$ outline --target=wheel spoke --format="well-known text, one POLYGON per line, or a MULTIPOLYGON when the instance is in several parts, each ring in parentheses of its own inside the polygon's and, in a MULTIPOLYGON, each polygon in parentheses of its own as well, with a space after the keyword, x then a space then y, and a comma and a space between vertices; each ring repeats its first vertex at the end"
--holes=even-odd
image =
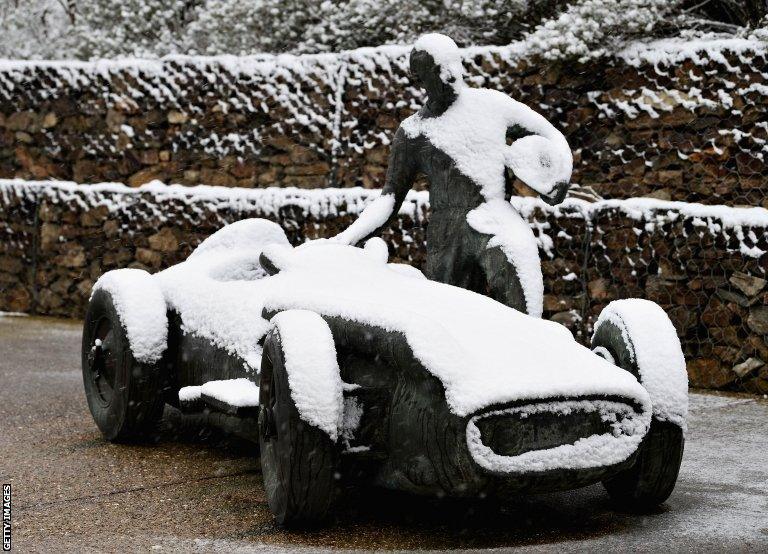
POLYGON ((110 328, 103 338, 100 340, 102 341, 101 346, 102 350, 106 353, 114 353, 116 345, 116 340, 114 331, 110 328))
POLYGON ((114 389, 117 366, 117 353, 118 340, 113 329, 108 320, 102 320, 97 327, 92 360, 92 365, 93 377, 100 394, 104 400, 108 401, 110 399, 114 389))
POLYGON ((116 369, 116 361, 112 355, 106 355, 104 359, 102 366, 102 370, 101 374, 103 378, 111 388, 114 388, 116 369))
POLYGON ((279 406, 277 402, 277 395, 275 375, 273 370, 271 377, 269 387, 269 407, 271 419, 271 433, 273 438, 275 439, 279 438, 280 432, 279 427, 279 423, 284 420, 284 415, 280 413, 279 406))
POLYGON ((271 372, 269 382, 264 384, 261 390, 264 392, 264 401, 261 406, 262 412, 259 419, 261 433, 264 440, 268 442, 277 438, 276 431, 274 407, 276 403, 274 385, 274 374, 271 372))

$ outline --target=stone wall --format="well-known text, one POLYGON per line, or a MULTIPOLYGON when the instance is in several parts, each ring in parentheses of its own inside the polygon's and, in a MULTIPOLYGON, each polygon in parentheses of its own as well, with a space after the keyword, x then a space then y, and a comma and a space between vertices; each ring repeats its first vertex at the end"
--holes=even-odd
MULTIPOLYGON (((9 62, 0 63, 0 177, 69 179, 81 183, 115 181, 137 186, 155 179, 190 185, 199 183, 245 187, 381 187, 385 171, 388 143, 398 123, 422 104, 421 92, 408 84, 406 47, 382 47, 333 55, 190 58, 83 63, 9 62)), ((767 205, 768 173, 764 159, 768 149, 768 73, 765 44, 735 39, 709 43, 664 42, 633 46, 611 58, 583 64, 557 65, 528 62, 524 52, 510 48, 474 48, 463 51, 471 84, 502 90, 543 113, 564 131, 575 152, 574 183, 591 187, 608 199, 642 196, 725 205, 767 205)))
MULTIPOLYGON (((694 386, 768 393, 768 286, 768 212, 760 208, 729 208, 643 199, 615 200, 592 203, 574 199, 552 208, 534 199, 516 197, 512 201, 534 229, 539 245, 545 282, 545 317, 566 325, 580 341, 587 342, 596 317, 609 300, 638 296, 659 302, 673 320, 683 344, 691 382, 694 386)), ((82 316, 93 283, 105 271, 121 267, 137 267, 153 272, 183 260, 201 240, 229 222, 248 217, 265 217, 280 223, 293 243, 334 234, 352 221, 375 193, 361 189, 238 189, 152 185, 135 190, 121 185, 78 186, 72 183, 0 181, 0 310, 72 317, 82 316)), ((428 204, 426 192, 411 192, 395 224, 384 234, 395 260, 423 266, 428 204)))

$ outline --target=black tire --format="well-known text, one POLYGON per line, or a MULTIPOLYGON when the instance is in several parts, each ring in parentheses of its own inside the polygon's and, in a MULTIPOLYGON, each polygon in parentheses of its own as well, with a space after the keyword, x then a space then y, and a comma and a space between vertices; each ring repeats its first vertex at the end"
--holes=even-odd
POLYGON ((262 360, 260 383, 259 438, 263 479, 269 506, 278 524, 288 527, 302 527, 316 525, 324 521, 331 512, 336 495, 338 449, 327 434, 302 420, 291 396, 284 356, 279 333, 275 328, 266 338, 262 360))
POLYGON ((648 512, 667 500, 675 486, 684 451, 684 439, 682 429, 676 424, 652 418, 650 429, 643 442, 634 465, 603 483, 611 499, 620 506, 631 511, 648 512))
MULTIPOLYGON (((667 499, 675 487, 684 451, 684 435, 682 429, 674 423, 659 420, 653 416, 650 428, 639 449, 635 463, 629 468, 603 482, 608 494, 614 502, 623 508, 632 511, 643 512, 652 510, 667 499)), ((612 321, 604 321, 596 331, 592 340, 592 349, 605 357, 605 350, 610 356, 610 361, 640 379, 639 369, 633 355, 634 347, 625 340, 631 341, 631 337, 624 338, 621 330, 612 321)))
POLYGON ((610 362, 630 373, 640 380, 640 376, 639 369, 633 355, 634 347, 631 343, 631 337, 626 337, 630 341, 630 345, 626 342, 623 334, 620 328, 611 321, 604 321, 595 331, 591 343, 592 349, 599 355, 605 357, 599 350, 601 347, 607 350, 611 357, 610 362))
POLYGON ((88 405, 94 420, 105 438, 112 442, 128 442, 148 439, 155 433, 164 408, 163 385, 165 376, 164 364, 142 364, 134 359, 126 334, 109 293, 101 289, 93 294, 86 313, 83 332, 81 357, 84 386, 88 405))

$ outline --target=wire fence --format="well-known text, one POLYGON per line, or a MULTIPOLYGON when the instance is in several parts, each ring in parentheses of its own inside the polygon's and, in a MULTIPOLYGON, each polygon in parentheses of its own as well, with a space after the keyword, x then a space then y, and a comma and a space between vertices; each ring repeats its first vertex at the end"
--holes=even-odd
MULTIPOLYGON (((768 292, 765 275, 768 264, 768 212, 762 209, 695 205, 647 199, 614 200, 593 202, 572 199, 555 208, 534 199, 517 197, 512 202, 528 220, 537 238, 545 281, 544 316, 570 328, 579 342, 588 343, 596 316, 613 298, 642 297, 658 302, 670 316, 681 338, 692 385, 768 393, 768 292)), ((121 267, 139 267, 153 272, 182 261, 200 241, 227 223, 249 217, 265 217, 281 224, 293 243, 336 234, 352 222, 375 192, 358 189, 240 189, 169 187, 134 189, 116 185, 84 187, 73 184, 0 181, 0 281, 3 285, 0 309, 73 317, 82 316, 93 283, 105 271, 121 267)), ((385 234, 393 259, 422 267, 426 253, 425 230, 430 215, 427 192, 411 193, 398 218, 385 234)))
MULTIPOLYGON (((275 186, 376 188, 382 186, 390 141, 399 122, 423 105, 423 94, 408 78, 408 47, 386 47, 314 56, 270 56, 76 62, 4 62, 0 64, 0 177, 69 179, 80 183, 123 182, 136 186, 154 179, 177 183, 251 187, 275 186)), ((634 45, 613 56, 583 64, 554 64, 531 60, 514 48, 479 47, 463 50, 468 83, 502 91, 536 109, 564 131, 575 154, 574 182, 608 199, 644 196, 709 204, 765 206, 768 188, 765 157, 768 152, 768 70, 766 42, 732 39, 708 43, 677 41, 634 45)))

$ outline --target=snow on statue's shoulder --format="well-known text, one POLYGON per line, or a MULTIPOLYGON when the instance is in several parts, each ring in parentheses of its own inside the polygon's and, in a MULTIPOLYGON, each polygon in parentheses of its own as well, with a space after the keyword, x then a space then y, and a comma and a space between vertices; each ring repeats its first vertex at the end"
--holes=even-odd
POLYGON ((457 169, 479 186, 484 197, 488 200, 505 197, 505 168, 510 167, 518 177, 541 194, 549 194, 557 184, 570 181, 573 164, 571 150, 564 136, 541 115, 526 105, 516 101, 497 90, 462 87, 458 89, 458 99, 439 117, 422 117, 418 112, 402 122, 401 126, 408 137, 425 136, 432 145, 446 153, 454 162, 457 169), (529 134, 508 145, 506 141, 507 129, 517 127, 529 134))

